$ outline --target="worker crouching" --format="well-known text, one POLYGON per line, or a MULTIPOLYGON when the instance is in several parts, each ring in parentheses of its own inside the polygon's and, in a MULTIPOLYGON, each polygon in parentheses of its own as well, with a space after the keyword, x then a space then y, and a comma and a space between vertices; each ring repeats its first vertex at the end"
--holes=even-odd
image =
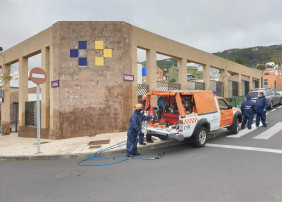
POLYGON ((130 119, 127 136, 127 146, 126 144, 127 157, 130 157, 135 155, 139 155, 141 154, 137 152, 137 140, 138 136, 141 132, 142 128, 142 123, 143 121, 147 121, 154 118, 153 116, 146 116, 141 113, 142 105, 143 104, 137 104, 135 107, 136 110, 133 113, 130 118, 130 119))

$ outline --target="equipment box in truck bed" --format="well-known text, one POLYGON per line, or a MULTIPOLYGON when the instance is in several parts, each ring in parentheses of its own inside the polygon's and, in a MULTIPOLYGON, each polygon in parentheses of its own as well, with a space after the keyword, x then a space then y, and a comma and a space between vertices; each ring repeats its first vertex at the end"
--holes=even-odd
POLYGON ((174 139, 180 141, 182 141, 187 138, 192 138, 194 145, 198 147, 203 147, 206 143, 208 132, 221 128, 225 128, 234 133, 238 133, 239 128, 239 124, 242 120, 242 115, 240 109, 233 107, 226 102, 224 98, 215 96, 213 92, 203 91, 173 91, 169 92, 165 91, 158 91, 156 92, 151 92, 147 93, 147 98, 145 107, 145 111, 149 110, 151 96, 158 96, 158 103, 157 110, 155 110, 155 117, 154 123, 149 123, 144 126, 145 133, 156 136, 162 139, 174 139))

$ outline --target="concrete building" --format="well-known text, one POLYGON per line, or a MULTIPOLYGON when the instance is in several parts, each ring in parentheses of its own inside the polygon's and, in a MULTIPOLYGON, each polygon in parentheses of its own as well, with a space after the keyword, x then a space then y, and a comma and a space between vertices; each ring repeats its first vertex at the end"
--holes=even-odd
POLYGON ((272 89, 278 89, 282 90, 282 75, 279 76, 271 74, 269 75, 264 75, 264 83, 265 87, 268 87, 272 89))
MULTIPOLYGON (((25 103, 28 99, 28 65, 27 61, 29 57, 41 53, 41 67, 47 72, 47 82, 41 85, 41 134, 43 138, 59 139, 80 136, 86 136, 109 132, 123 131, 127 130, 129 117, 133 110, 133 106, 137 103, 137 48, 146 50, 146 57, 147 73, 146 82, 149 86, 149 90, 153 91, 157 89, 156 54, 160 54, 178 59, 179 68, 178 81, 181 85, 181 89, 187 89, 187 62, 193 62, 203 65, 203 78, 206 90, 210 90, 210 67, 220 69, 224 84, 224 94, 228 98, 228 72, 235 74, 239 87, 239 95, 243 94, 241 90, 242 77, 249 79, 249 88, 252 88, 253 81, 258 81, 261 88, 262 84, 263 72, 238 64, 178 42, 166 38, 139 28, 124 22, 58 22, 47 29, 3 52, 0 58, 0 64, 4 73, 9 72, 12 64, 19 62, 19 136, 28 137, 36 137, 36 127, 25 126, 25 103), (50 88, 50 81, 59 80, 60 86, 56 88, 50 88), (134 75, 134 80, 129 76, 134 75)), ((3 115, 2 121, 3 134, 9 134, 10 114, 10 87, 9 80, 5 86, 4 103, 2 103, 3 115)), ((153 96, 151 105, 155 105, 158 98, 153 96)))

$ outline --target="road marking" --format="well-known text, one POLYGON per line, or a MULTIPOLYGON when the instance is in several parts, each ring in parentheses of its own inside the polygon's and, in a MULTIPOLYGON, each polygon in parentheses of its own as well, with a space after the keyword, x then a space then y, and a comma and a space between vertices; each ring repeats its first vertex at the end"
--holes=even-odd
POLYGON ((211 147, 220 148, 235 149, 239 150, 256 151, 272 153, 275 153, 282 154, 282 150, 276 149, 261 148, 253 147, 240 146, 228 145, 212 144, 206 144, 206 146, 211 147))
POLYGON ((268 139, 276 134, 281 130, 282 130, 282 122, 279 122, 277 123, 273 126, 267 130, 260 134, 254 137, 253 139, 268 139))
POLYGON ((234 135, 230 135, 226 137, 235 138, 239 138, 257 129, 256 125, 255 124, 254 122, 252 125, 252 129, 250 129, 250 130, 246 128, 239 131, 238 134, 234 135))
POLYGON ((282 106, 277 107, 280 108, 282 107, 282 106))
POLYGON ((277 110, 278 109, 274 109, 270 111, 272 111, 272 112, 277 110))
POLYGON ((267 111, 266 115, 270 114, 268 113, 267 111))
POLYGON ((45 78, 45 75, 44 74, 40 74, 32 73, 32 77, 35 78, 45 78))

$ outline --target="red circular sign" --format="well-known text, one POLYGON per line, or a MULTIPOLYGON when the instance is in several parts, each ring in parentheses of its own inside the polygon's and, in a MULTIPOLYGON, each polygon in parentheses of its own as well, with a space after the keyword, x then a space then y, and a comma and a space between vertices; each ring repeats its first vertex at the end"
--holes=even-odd
POLYGON ((35 68, 33 68, 30 72, 29 76, 32 82, 39 85, 39 84, 43 84, 46 80, 47 79, 47 75, 45 71, 41 68, 37 67, 35 68))

